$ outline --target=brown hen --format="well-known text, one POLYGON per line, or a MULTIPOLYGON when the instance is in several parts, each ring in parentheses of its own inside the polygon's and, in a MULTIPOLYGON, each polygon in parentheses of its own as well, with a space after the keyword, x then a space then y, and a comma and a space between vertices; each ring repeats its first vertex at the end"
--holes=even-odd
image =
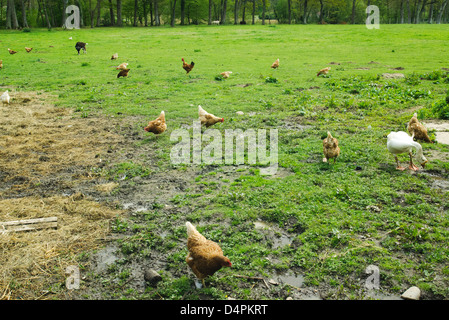
POLYGON ((417 117, 417 113, 414 113, 413 117, 410 120, 407 127, 408 131, 415 139, 420 140, 431 143, 433 143, 428 135, 427 130, 427 128, 418 121, 417 117))
POLYGON ((188 237, 187 241, 188 253, 186 261, 189 266, 198 279, 202 281, 202 282, 205 287, 204 279, 207 277, 212 275, 223 267, 231 267, 231 263, 229 259, 223 255, 223 251, 217 243, 207 239, 201 234, 197 230, 190 222, 186 222, 187 232, 188 237))
POLYGON ((331 67, 326 67, 328 68, 324 68, 320 70, 317 74, 317 76, 321 76, 319 75, 323 74, 325 75, 330 71, 331 67))
POLYGON ((224 122, 224 118, 220 118, 214 115, 209 113, 206 111, 199 105, 198 108, 199 119, 201 123, 201 125, 206 125, 204 126, 209 127, 219 122, 224 122))
POLYGON ((128 63, 123 63, 119 65, 115 68, 118 70, 123 70, 127 69, 128 63))
POLYGON ((340 149, 338 145, 338 141, 337 139, 332 137, 331 133, 328 130, 327 134, 329 135, 324 139, 323 140, 323 151, 324 155, 323 162, 328 162, 328 160, 333 158, 334 159, 334 163, 336 162, 336 158, 338 157, 340 153, 340 149))
POLYGON ((155 134, 159 134, 163 133, 166 129, 167 127, 165 119, 165 112, 163 111, 162 110, 158 118, 149 122, 147 126, 144 129, 145 131, 154 133, 155 134))

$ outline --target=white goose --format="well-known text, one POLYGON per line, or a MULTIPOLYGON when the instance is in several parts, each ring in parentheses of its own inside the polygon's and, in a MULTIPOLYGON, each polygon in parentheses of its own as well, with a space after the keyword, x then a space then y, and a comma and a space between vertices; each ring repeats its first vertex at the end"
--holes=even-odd
POLYGON ((413 164, 412 157, 412 149, 416 149, 416 160, 420 162, 420 163, 423 168, 428 161, 423 154, 422 146, 417 142, 413 141, 413 136, 409 136, 406 132, 402 131, 392 132, 387 136, 387 149, 394 155, 397 165, 396 169, 401 170, 405 170, 405 168, 399 165, 399 161, 397 155, 404 153, 409 153, 410 158, 409 169, 416 171, 420 169, 413 164))

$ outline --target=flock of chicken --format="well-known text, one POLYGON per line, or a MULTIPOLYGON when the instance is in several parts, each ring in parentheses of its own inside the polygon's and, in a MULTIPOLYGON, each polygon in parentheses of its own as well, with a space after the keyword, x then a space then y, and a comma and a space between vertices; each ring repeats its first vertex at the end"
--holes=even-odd
MULTIPOLYGON (((201 280, 204 286, 204 278, 212 275, 223 267, 231 267, 231 263, 229 259, 225 257, 222 250, 218 244, 205 238, 190 222, 186 222, 187 234, 187 245, 189 253, 186 258, 186 262, 198 279, 201 280)), ((416 149, 417 159, 423 168, 428 161, 424 156, 421 145, 413 139, 432 142, 428 136, 426 128, 419 122, 415 113, 408 124, 407 128, 411 136, 404 131, 392 132, 387 136, 387 148, 394 156, 397 164, 396 169, 401 170, 406 170, 399 163, 397 154, 408 153, 410 157, 409 167, 408 168, 415 171, 420 169, 413 163, 412 156, 412 149, 416 149)), ((339 141, 328 132, 326 137, 323 141, 323 151, 324 155, 323 162, 328 162, 331 158, 335 164, 337 158, 340 154, 339 141)), ((160 115, 154 120, 150 121, 144 130, 158 135, 166 131, 167 127, 165 116, 165 112, 161 111, 160 115)), ((209 127, 219 122, 224 122, 224 117, 223 119, 205 111, 199 104, 198 109, 198 114, 201 125, 209 127)), ((123 63, 115 68, 120 71, 116 78, 127 77, 129 70, 128 63, 123 63)), ((189 64, 182 58, 183 68, 188 75, 196 65, 193 61, 189 64)), ((87 43, 81 42, 77 42, 75 47, 79 55, 81 50, 85 53, 87 53, 86 47, 87 43)), ((11 99, 7 90, 0 97, 3 104, 9 104, 11 99)), ((319 71, 316 76, 325 75, 332 69, 328 67, 319 71)), ((229 78, 231 71, 226 71, 220 74, 224 78, 229 78)), ((276 70, 279 66, 279 58, 270 67, 276 70)), ((112 55, 111 60, 118 60, 118 53, 112 55)), ((9 54, 14 54, 18 52, 8 48, 9 54)), ((31 52, 32 48, 25 47, 27 52, 31 52)), ((3 63, 0 59, 0 69, 3 69, 3 63)), ((200 282, 196 282, 197 287, 201 286, 200 282)))
MULTIPOLYGON (((397 170, 404 170, 406 169, 399 164, 398 154, 408 153, 410 159, 408 168, 411 170, 416 171, 420 169, 413 163, 413 148, 416 152, 416 161, 418 161, 423 168, 428 161, 423 154, 422 145, 413 139, 420 140, 427 142, 433 143, 428 135, 426 127, 418 121, 416 112, 407 124, 407 129, 410 135, 403 131, 394 132, 390 132, 387 137, 387 149, 394 155, 397 166, 396 167, 397 170)), ((327 162, 331 158, 335 162, 340 153, 340 149, 338 144, 338 140, 332 136, 330 132, 327 132, 328 136, 323 140, 323 151, 324 155, 323 162, 327 162)))

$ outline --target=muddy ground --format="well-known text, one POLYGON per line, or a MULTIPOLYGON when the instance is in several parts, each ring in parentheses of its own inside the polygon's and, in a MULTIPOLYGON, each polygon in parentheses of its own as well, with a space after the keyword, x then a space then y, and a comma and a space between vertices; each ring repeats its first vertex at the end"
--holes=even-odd
MULTIPOLYGON (((0 299, 97 299, 114 298, 103 291, 101 274, 106 274, 109 265, 122 258, 115 240, 122 235, 111 232, 111 222, 115 217, 127 218, 152 209, 157 205, 165 215, 190 213, 191 206, 175 206, 170 200, 179 195, 183 195, 185 191, 201 193, 204 185, 194 183, 196 176, 207 174, 214 167, 174 169, 163 172, 157 170, 157 154, 153 143, 139 143, 144 139, 149 139, 141 128, 148 121, 142 117, 132 116, 91 114, 86 117, 70 109, 54 107, 50 102, 54 98, 38 92, 14 92, 11 105, 0 106, 0 221, 5 221, 58 216, 58 228, 29 232, 0 234, 0 299), (138 176, 130 179, 117 179, 113 181, 101 174, 116 164, 141 159, 143 154, 150 160, 146 165, 156 173, 143 177, 138 176), (82 252, 91 252, 84 274, 95 274, 85 279, 82 290, 65 290, 66 267, 77 263, 82 252)), ((269 284, 265 281, 257 281, 254 290, 274 299, 321 299, 326 297, 331 289, 327 287, 294 289, 288 293, 267 288, 282 283, 287 283, 293 288, 302 286, 302 276, 291 272, 273 276, 269 284)), ((163 270, 168 265, 164 253, 155 253, 148 259, 130 261, 131 276, 128 284, 138 293, 144 293, 146 286, 143 273, 148 269, 163 270)), ((274 246, 284 245, 292 240, 283 231, 262 222, 254 226, 273 239, 274 246)), ((243 174, 242 168, 225 165, 217 176, 218 184, 223 177, 232 181, 243 174)), ((274 178, 293 174, 280 168, 274 178)), ((383 299, 398 299, 396 296, 374 296, 383 299)), ((437 181, 443 185, 447 181, 437 181)), ((182 274, 172 274, 178 278, 182 274)))
MULTIPOLYGON (((83 299, 86 295, 91 299, 103 299, 108 296, 102 290, 101 281, 83 283, 83 290, 65 290, 66 267, 78 264, 79 255, 84 252, 92 253, 83 274, 94 273, 100 275, 121 256, 115 241, 121 235, 111 232, 111 222, 115 217, 125 218, 144 211, 162 207, 165 214, 184 214, 193 209, 188 206, 175 206, 170 200, 179 195, 183 195, 186 189, 201 193, 204 185, 194 183, 196 177, 215 169, 211 167, 197 169, 173 170, 157 173, 157 162, 153 143, 141 144, 145 134, 140 127, 148 121, 141 117, 127 117, 119 115, 90 115, 86 117, 70 109, 56 107, 49 102, 54 98, 39 92, 12 92, 13 98, 10 105, 0 105, 0 222, 49 217, 58 217, 58 227, 28 232, 13 232, 0 234, 0 299, 83 299), (143 154, 150 160, 147 164, 155 173, 143 178, 139 176, 128 179, 122 176, 113 181, 101 174, 119 163, 134 161, 141 158, 143 154)), ((137 292, 145 291, 144 271, 150 267, 157 270, 164 269, 166 264, 165 256, 152 255, 149 260, 131 262, 131 285, 137 292)), ((236 179, 244 173, 240 167, 224 167, 218 178, 236 179)), ((281 236, 268 226, 263 226, 267 236, 273 237, 275 243, 282 244, 289 239, 281 236)), ((275 280, 290 279, 294 285, 300 285, 302 278, 291 273, 275 280)), ((301 295, 318 299, 317 292, 304 290, 301 295)), ((280 169, 275 177, 285 176, 292 173, 280 169)))

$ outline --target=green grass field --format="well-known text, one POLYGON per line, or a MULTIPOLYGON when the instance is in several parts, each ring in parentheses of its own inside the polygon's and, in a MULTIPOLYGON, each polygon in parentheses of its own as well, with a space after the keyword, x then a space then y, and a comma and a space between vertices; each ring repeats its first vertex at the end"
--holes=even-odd
MULTIPOLYGON (((153 158, 143 155, 126 162, 115 164, 115 171, 96 171, 114 181, 118 172, 147 179, 150 175, 176 171, 180 175, 190 170, 194 172, 188 188, 174 198, 162 200, 180 210, 172 215, 155 203, 152 210, 115 219, 113 231, 123 236, 117 244, 125 258, 116 263, 101 279, 90 273, 101 285, 100 297, 133 299, 226 299, 284 299, 296 289, 288 285, 263 289, 264 285, 235 275, 271 278, 292 270, 304 277, 303 287, 318 289, 326 299, 369 299, 365 286, 367 265, 379 266, 381 294, 398 296, 411 285, 418 286, 426 299, 447 299, 449 295, 449 197, 447 183, 449 175, 449 145, 422 143, 428 163, 425 169, 415 173, 396 171, 393 157, 386 148, 386 136, 391 131, 404 130, 414 111, 422 119, 449 118, 449 110, 446 101, 449 79, 443 68, 449 68, 447 60, 449 25, 382 25, 380 30, 369 30, 363 25, 340 25, 306 26, 268 25, 264 26, 203 26, 168 28, 105 28, 62 31, 33 30, 28 33, 0 30, 0 59, 5 67, 0 71, 0 93, 5 86, 17 91, 42 91, 51 94, 54 105, 76 109, 75 115, 87 119, 99 114, 144 117, 151 121, 164 109, 169 129, 157 138, 147 133, 134 148, 145 146, 157 151, 153 158), (241 175, 234 178, 226 177, 224 165, 192 167, 171 165, 169 155, 173 144, 169 133, 196 120, 198 105, 226 120, 215 129, 279 129, 279 176, 261 177, 258 166, 241 166, 241 175), (193 276, 186 269, 185 224, 187 219, 198 226, 205 236, 219 242, 234 267, 216 272, 207 288, 193 290, 193 276), (125 280, 130 277, 133 261, 144 261, 156 251, 166 262, 159 287, 138 292, 125 280), (341 154, 334 166, 322 162, 322 141, 328 130, 340 141, 341 154), (129 77, 117 79, 114 65, 129 62, 129 77), (270 237, 253 225, 258 220, 271 225, 276 237, 270 237), (196 63, 189 76, 182 68, 181 57, 196 63), (78 55, 74 47, 76 41, 88 42, 87 53, 78 55), (406 78, 384 79, 382 73, 403 73, 406 78), (316 77, 318 70, 328 66, 333 67, 327 76, 316 77), (224 71, 233 71, 229 79, 217 80, 215 76, 224 71), (280 69, 274 70, 269 67, 279 57, 280 69), (288 238, 288 243, 277 246, 275 239, 288 238), (109 59, 116 51, 120 57, 115 62, 109 59), (435 187, 435 178, 444 182, 442 187, 435 187), (18 50, 19 54, 9 55, 7 48, 18 50), (34 48, 28 55, 25 46, 34 48), (242 110, 245 116, 235 115, 242 110)), ((132 129, 140 133, 147 121, 140 121, 132 129)), ((400 155, 400 161, 405 164, 408 156, 400 155)), ((92 298, 89 292, 83 298, 92 298)))

